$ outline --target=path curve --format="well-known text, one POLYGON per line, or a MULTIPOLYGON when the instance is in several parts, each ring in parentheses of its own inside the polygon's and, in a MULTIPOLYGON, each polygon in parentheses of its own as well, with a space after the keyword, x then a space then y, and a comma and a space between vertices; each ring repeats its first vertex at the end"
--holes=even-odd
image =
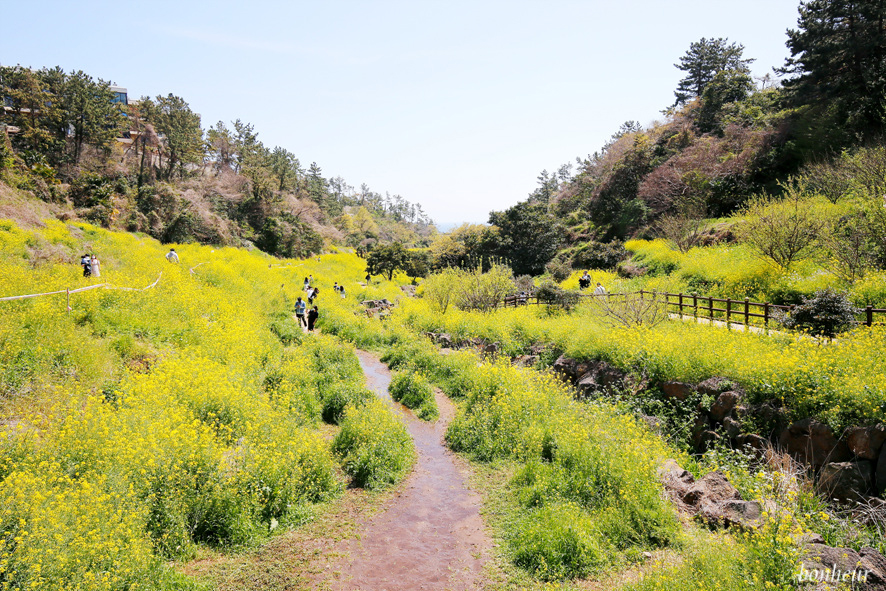
MULTIPOLYGON (((455 413, 453 404, 437 391, 435 395, 440 411, 440 419, 433 424, 422 421, 400 405, 393 404, 401 414, 415 445, 418 459, 400 494, 393 499, 389 507, 364 525, 358 540, 349 541, 345 556, 335 570, 340 571, 341 578, 331 584, 331 588, 343 590, 384 591, 427 589, 461 591, 483 588, 483 566, 488 559, 492 543, 486 533, 480 513, 482 499, 467 487, 467 466, 445 446, 443 438, 447 426, 455 413)), ((391 377, 389 369, 369 352, 357 351, 369 388, 378 396, 389 399, 388 388, 391 377)))

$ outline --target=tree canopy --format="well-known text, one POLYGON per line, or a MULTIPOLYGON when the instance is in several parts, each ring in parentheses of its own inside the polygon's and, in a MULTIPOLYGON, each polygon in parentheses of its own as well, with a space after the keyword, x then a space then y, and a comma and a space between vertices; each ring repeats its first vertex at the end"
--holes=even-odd
POLYGON ((792 53, 781 72, 796 75, 785 83, 796 105, 814 105, 825 109, 836 108, 838 123, 848 125, 852 131, 862 136, 875 137, 886 131, 886 3, 881 0, 811 0, 800 3, 797 29, 788 31, 787 45, 792 53))
POLYGON ((755 60, 742 57, 744 46, 737 43, 729 43, 727 38, 703 38, 698 41, 691 43, 690 47, 675 66, 680 70, 686 72, 686 76, 678 82, 678 86, 675 92, 676 100, 675 105, 684 104, 692 98, 702 96, 707 86, 719 72, 732 69, 749 75, 749 64, 755 60))

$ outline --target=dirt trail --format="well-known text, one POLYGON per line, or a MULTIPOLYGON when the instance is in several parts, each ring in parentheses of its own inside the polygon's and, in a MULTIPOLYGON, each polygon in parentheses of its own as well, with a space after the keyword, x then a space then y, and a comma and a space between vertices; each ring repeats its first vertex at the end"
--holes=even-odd
MULTIPOLYGON (((491 545, 480 516, 481 499, 466 487, 465 465, 444 446, 443 439, 446 427, 454 415, 454 407, 448 399, 438 392, 437 399, 441 417, 436 423, 426 423, 399 407, 417 451, 417 463, 399 495, 392 499, 389 507, 364 525, 359 540, 348 540, 344 558, 330 570, 338 573, 338 580, 326 581, 329 588, 339 590, 389 591, 427 589, 456 591, 482 588, 483 566, 488 558, 491 545)), ((368 387, 381 397, 390 399, 387 389, 390 382, 390 370, 371 354, 359 350, 360 362, 366 376, 368 387)))

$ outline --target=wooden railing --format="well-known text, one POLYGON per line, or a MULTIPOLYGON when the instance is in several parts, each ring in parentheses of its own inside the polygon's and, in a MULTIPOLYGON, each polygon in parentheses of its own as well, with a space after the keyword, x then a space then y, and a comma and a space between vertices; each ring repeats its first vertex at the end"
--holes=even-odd
MULTIPOLYGON (((777 312, 787 312, 791 307, 764 302, 753 302, 747 299, 718 298, 693 294, 662 292, 641 290, 636 292, 596 294, 577 294, 583 298, 616 298, 637 295, 642 299, 653 298, 661 300, 668 308, 668 312, 684 317, 725 322, 727 326, 734 324, 749 326, 756 324, 768 326, 770 321, 775 319, 777 312)), ((513 295, 505 298, 502 303, 505 307, 522 305, 555 304, 557 303, 541 300, 534 296, 523 296, 513 295)), ((871 326, 875 324, 886 324, 884 321, 875 322, 875 315, 886 315, 886 309, 874 308, 869 305, 861 309, 860 324, 871 326)))

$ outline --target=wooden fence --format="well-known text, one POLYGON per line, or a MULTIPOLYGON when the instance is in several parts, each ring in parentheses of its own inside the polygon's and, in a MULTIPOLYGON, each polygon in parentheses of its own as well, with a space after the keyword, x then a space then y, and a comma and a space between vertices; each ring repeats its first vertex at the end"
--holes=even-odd
MULTIPOLYGON (((753 302, 748 299, 717 298, 692 294, 661 292, 641 290, 636 292, 605 294, 576 294, 582 298, 617 298, 635 295, 642 299, 651 298, 660 300, 667 306, 668 312, 683 317, 725 322, 727 326, 734 324, 741 324, 747 326, 754 324, 769 325, 770 320, 774 320, 779 312, 783 313, 789 310, 790 306, 769 303, 753 302)), ((556 302, 540 300, 534 296, 511 295, 505 298, 502 303, 506 307, 523 305, 556 304, 556 302)), ((886 323, 882 321, 875 323, 875 315, 886 314, 886 309, 874 308, 870 305, 862 308, 860 323, 867 326, 886 323)))

